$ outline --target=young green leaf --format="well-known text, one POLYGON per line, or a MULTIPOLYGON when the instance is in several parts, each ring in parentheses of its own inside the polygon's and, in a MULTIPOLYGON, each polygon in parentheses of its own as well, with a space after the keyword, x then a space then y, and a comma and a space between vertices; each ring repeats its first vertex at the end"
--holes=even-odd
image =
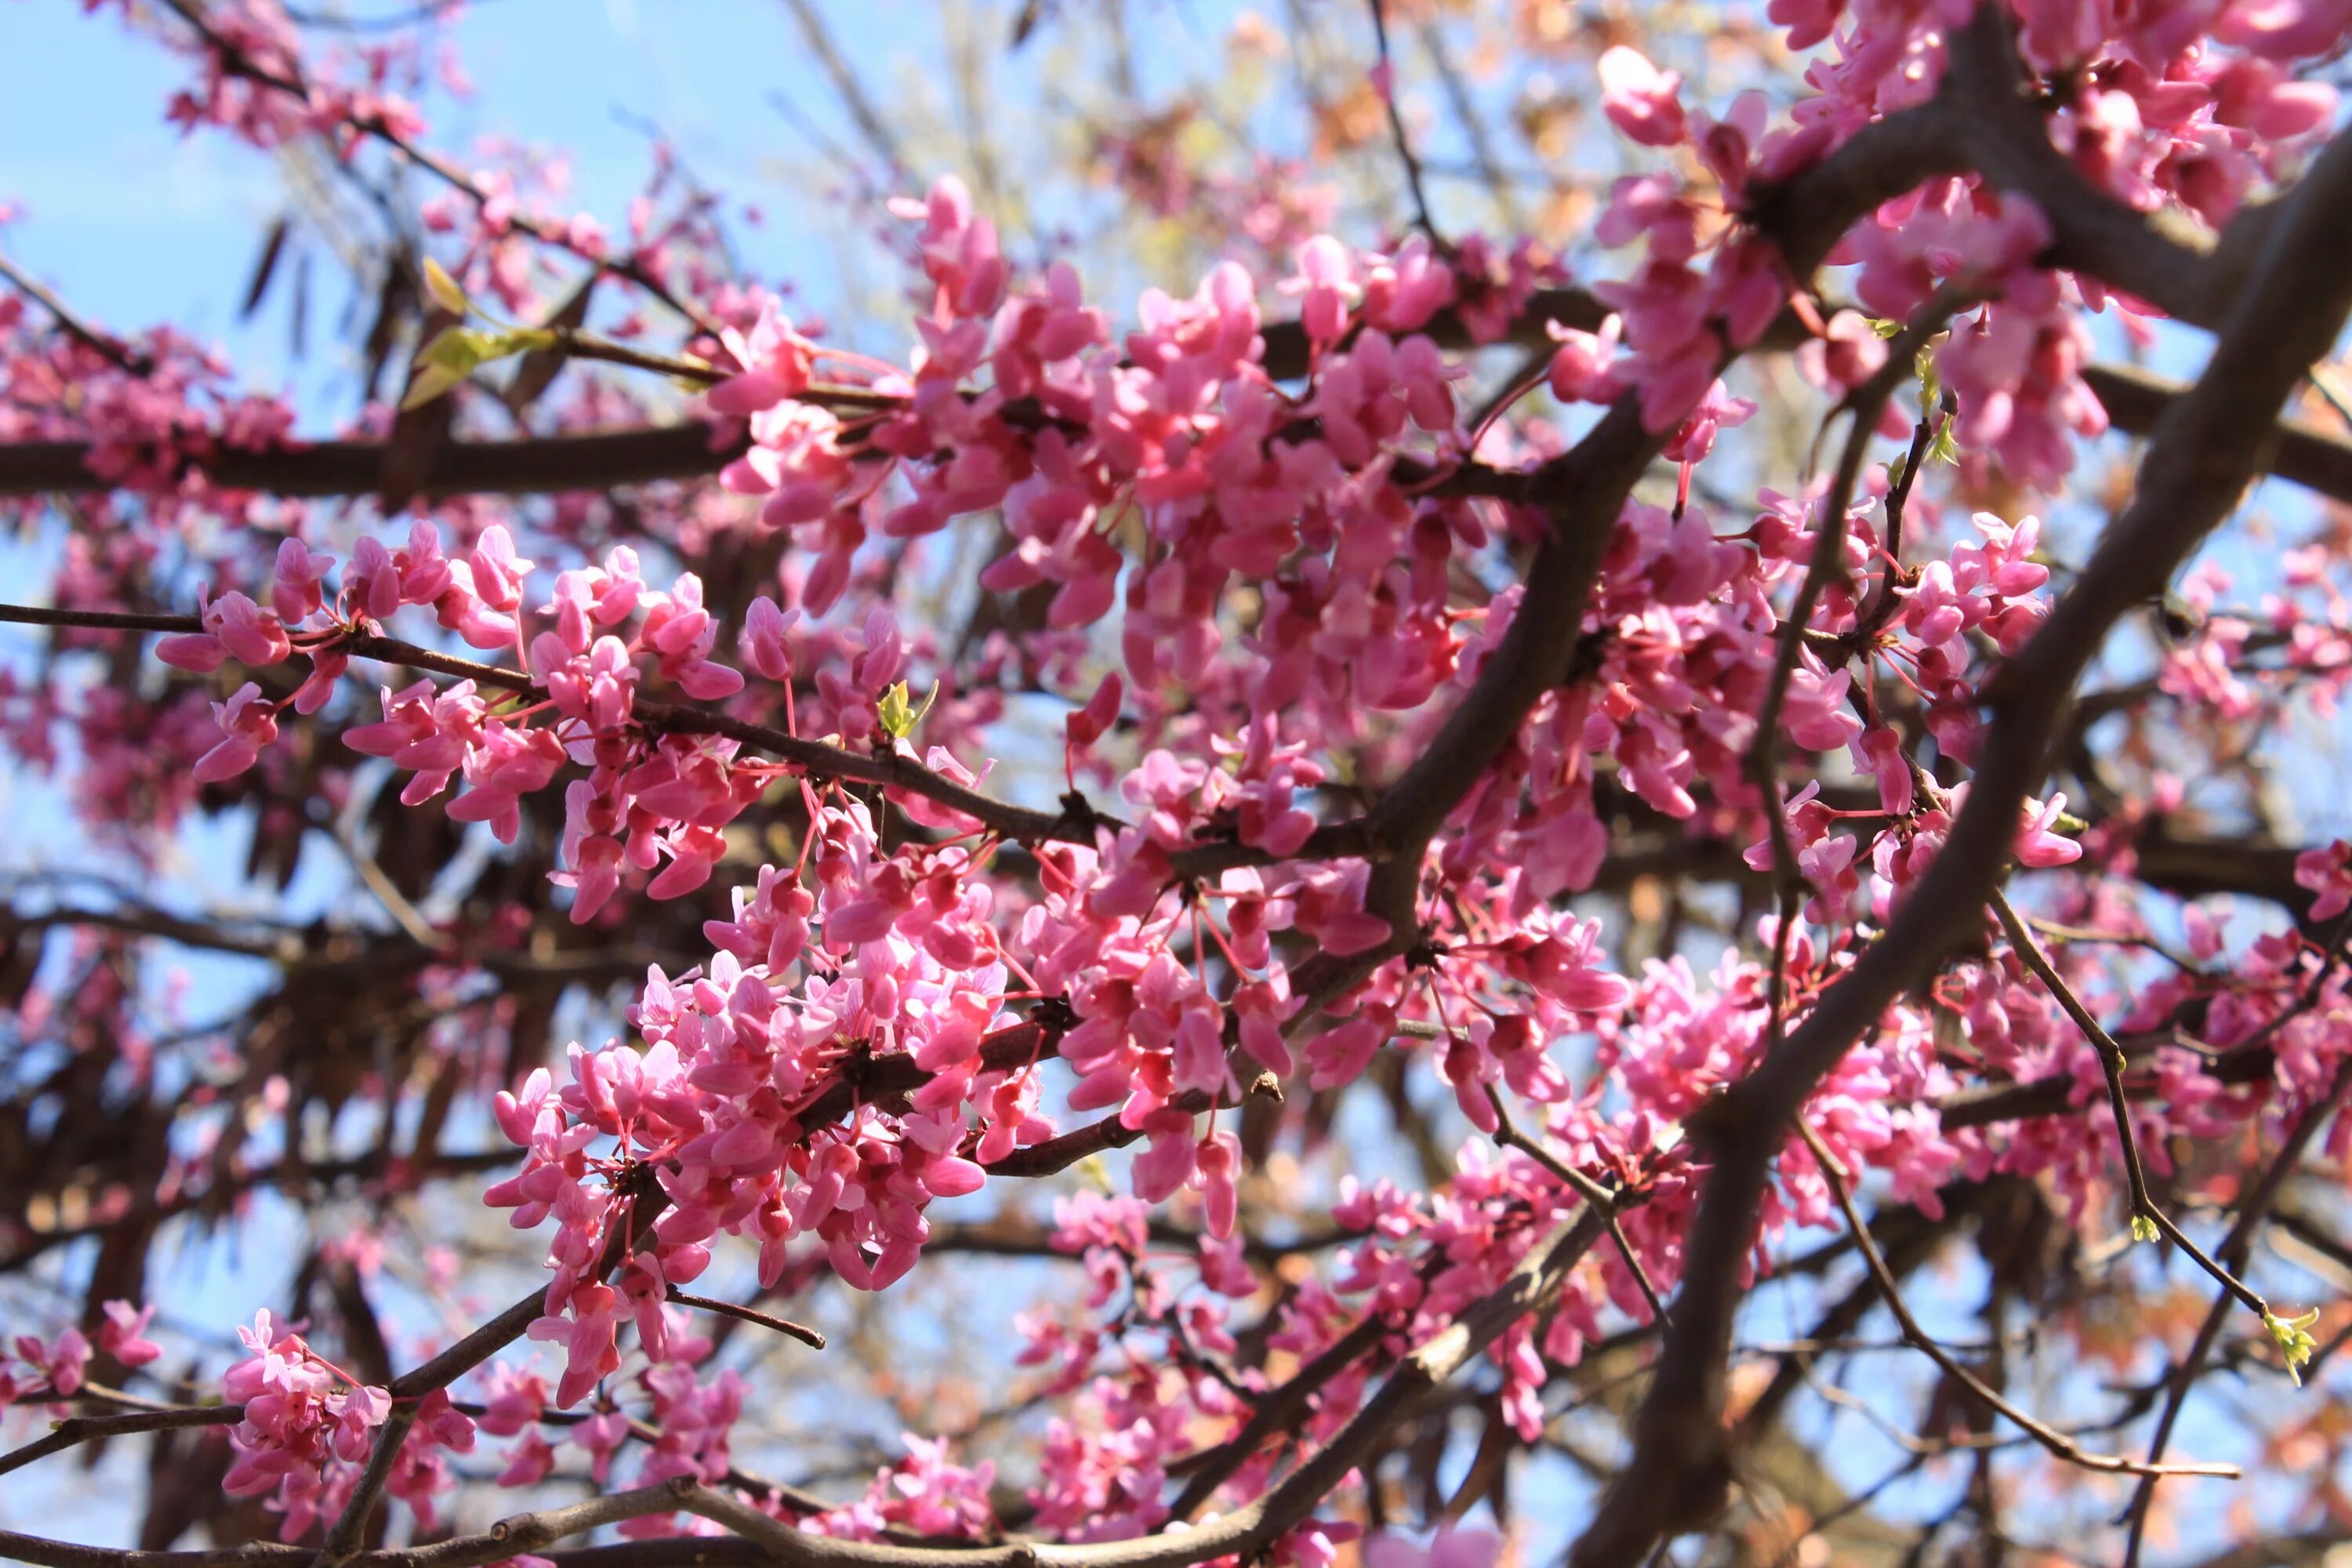
POLYGON ((406 412, 423 406, 446 394, 466 379, 466 373, 439 365, 419 366, 400 405, 401 412, 406 412))
POLYGON ((464 290, 438 262, 428 257, 422 261, 422 271, 427 293, 435 302, 444 310, 461 318, 472 312, 470 303, 464 290))
POLYGON ((554 335, 541 330, 526 329, 497 333, 456 325, 442 331, 420 349, 414 361, 417 373, 403 403, 404 409, 421 405, 446 393, 483 364, 550 344, 554 335))
POLYGON ((902 740, 908 738, 929 710, 936 699, 939 689, 936 683, 919 709, 911 706, 909 689, 902 680, 886 691, 877 707, 877 719, 882 728, 895 739, 902 740))
POLYGON ((2302 1382, 2301 1369, 2309 1363, 2317 1347, 2315 1339, 2309 1331, 2321 1315, 2316 1308, 2292 1318, 2283 1318, 2273 1312, 2264 1312, 2263 1323, 2281 1352, 2291 1376, 2299 1387, 2302 1382))
POLYGON ((452 326, 436 334, 420 348, 414 362, 420 368, 430 367, 451 371, 462 377, 484 363, 498 357, 496 335, 463 326, 452 326))

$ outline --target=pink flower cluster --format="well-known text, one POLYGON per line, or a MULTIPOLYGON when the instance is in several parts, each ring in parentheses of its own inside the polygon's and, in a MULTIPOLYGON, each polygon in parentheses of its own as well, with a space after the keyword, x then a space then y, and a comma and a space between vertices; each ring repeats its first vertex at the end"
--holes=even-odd
POLYGON ((16 1368, 0 1357, 0 1409, 28 1397, 48 1395, 62 1399, 79 1394, 85 1384, 87 1368, 94 1354, 107 1357, 126 1369, 138 1369, 162 1357, 163 1348, 144 1335, 157 1310, 152 1305, 138 1307, 127 1300, 116 1299, 103 1301, 96 1347, 79 1329, 68 1327, 46 1341, 33 1334, 16 1334, 9 1346, 16 1368))
MULTIPOLYGON (((251 1355, 229 1368, 222 1382, 225 1398, 244 1406, 244 1420, 228 1431, 235 1456, 223 1485, 234 1497, 268 1496, 270 1507, 282 1515, 281 1538, 291 1542, 306 1535, 319 1520, 336 1518, 350 1497, 392 1412, 393 1399, 384 1388, 363 1385, 315 1352, 295 1329, 278 1321, 265 1310, 237 1334, 251 1355)), ((455 1408, 446 1391, 436 1389, 424 1396, 390 1473, 386 1491, 409 1504, 425 1528, 433 1527, 434 1498, 454 1483, 442 1452, 470 1453, 475 1442, 475 1423, 455 1408)))
MULTIPOLYGON (((576 922, 608 919, 627 889, 680 899, 729 865, 730 826, 779 785, 803 807, 795 863, 741 867, 705 964, 647 977, 621 1040, 534 1071, 495 1101, 521 1167, 486 1194, 520 1229, 551 1224, 538 1341, 562 1357, 557 1375, 492 1367, 482 1408, 513 1487, 553 1473, 552 1406, 599 1483, 648 1423, 641 1479, 724 1479, 745 1392, 672 1299, 738 1237, 768 1289, 824 1272, 864 1290, 900 1282, 933 1239, 932 1205, 975 1195, 1085 1116, 1099 1147, 1131 1147, 1129 1195, 1066 1198, 1055 1229, 1091 1287, 1080 1313, 1028 1315, 1024 1359, 1070 1405, 1053 1420, 1034 1498, 1040 1531, 1097 1540, 1158 1528, 1180 1460, 1244 1422, 1264 1373, 1229 1374, 1233 1304, 1260 1289, 1237 1239, 1251 1190, 1235 1110, 1260 1071, 1328 1091, 1415 1051, 1474 1130, 1497 1135, 1507 1105, 1574 1170, 1641 1197, 1545 1321, 1516 1324, 1489 1351, 1508 1421, 1534 1441, 1547 1375, 1676 1282, 1701 1168, 1683 1130, 1708 1097, 1751 1072, 1919 880, 1967 795, 1916 765, 1915 743, 1963 768, 1980 746, 1985 677, 2047 614, 2040 521, 1912 500, 1898 560, 1882 473, 1832 519, 1818 489, 1725 520, 1687 480, 1755 407, 1717 377, 1793 301, 1783 259, 1740 219, 1759 194, 1935 88, 1951 5, 1773 0, 1815 89, 1777 127, 1754 94, 1716 115, 1685 102, 1682 78, 1621 46, 1596 61, 1602 112, 1633 144, 1681 161, 1613 183, 1595 237, 1640 251, 1597 331, 1558 328, 1544 383, 1565 404, 1633 397, 1685 486, 1675 505, 1627 500, 1601 546, 1573 652, 1405 868, 1409 913, 1366 905, 1386 853, 1346 834, 1360 781, 1396 778, 1500 658, 1528 605, 1485 573, 1549 522, 1456 482, 1542 452, 1542 434, 1467 430, 1440 316, 1492 342, 1559 269, 1528 245, 1351 247, 1273 214, 1288 271, 1269 280, 1227 260, 1184 295, 1149 291, 1122 333, 1066 263, 1025 275, 952 179, 895 208, 923 282, 912 357, 892 365, 828 348, 763 294, 720 297, 708 407, 747 444, 708 494, 665 526, 789 531, 799 561, 737 624, 692 572, 655 587, 636 550, 593 537, 561 503, 538 532, 468 507, 331 554, 291 521, 274 560, 208 557, 198 631, 163 638, 158 657, 192 675, 309 661, 292 694, 89 691, 73 711, 99 813, 161 821, 263 761, 289 712, 339 722, 344 746, 408 774, 401 797, 517 842, 532 798, 563 790, 561 883, 576 922), (1705 975, 1677 956, 1622 974, 1566 898, 1596 886, 1623 819, 1685 825, 1775 873, 1785 843, 1808 897, 1705 975), (844 778, 982 782, 968 764, 1013 692, 1060 700, 1066 814, 1033 839, 1034 889, 992 869, 1007 834, 932 790, 853 796, 844 778), (1047 592, 1042 629, 993 635, 965 660, 899 626, 877 558, 985 514, 1003 521, 984 590, 1047 592), (337 704, 349 661, 405 618, 497 661, 380 693, 381 719, 352 724, 337 704), (1843 763, 1782 800, 1748 776, 1760 741, 1843 763), (1829 526, 1843 544, 1785 670, 1784 620, 1829 526), (1269 369, 1265 297, 1295 300, 1304 373, 1269 369), (1198 1219, 1199 1246, 1152 1251, 1158 1205, 1198 1219), (1309 1005, 1303 957, 1357 965, 1309 1005), (1094 668, 1090 633, 1116 620, 1118 670, 1094 668), (1879 706, 1891 684, 1917 696, 1917 726, 1879 706), (941 697, 919 758, 912 696, 941 697), (1785 679, 1777 735, 1758 735, 1769 692, 1785 679)), ((2101 288, 2042 268, 2053 215, 1959 177, 1934 179, 1875 209, 1831 251, 1859 309, 1832 313, 1799 357, 1815 384, 1843 395, 1886 365, 1882 331, 1956 285, 1979 297, 1931 355, 1957 412, 1916 411, 1979 468, 2053 488, 2105 417, 2080 378, 2101 288)), ((1958 1177, 2045 1175, 2084 1215, 2116 1180, 2098 1055, 2014 952, 1998 942, 1885 1015, 1803 1108, 1831 1153, 1929 1213, 1958 1177), (2061 1083, 2082 1113, 1978 1126, 1946 1110, 1972 1084, 2061 1083)), ((2074 84, 2051 120, 2063 155, 2131 207, 2225 218, 2334 108, 2285 64, 2337 47, 2352 16, 2341 5, 2095 7, 2032 0, 2015 7, 2027 59, 2074 84)), ((2070 941, 2054 959, 2093 1008, 2151 1037, 2196 1008, 2205 1053, 2159 1045, 2130 1063, 2143 1151, 2311 1105, 2346 1055, 2343 985, 2298 936, 2231 931, 2224 912, 2189 906, 2183 961, 2095 874, 2135 825, 2081 831, 2056 794, 2026 803, 2011 846, 2067 918, 2170 964, 2126 986, 2070 941), (2225 1081, 2211 1058, 2260 1040, 2273 1054, 2252 1079, 2225 1081)), ((1246 1458, 1219 1491, 1239 1505, 1360 1410, 1380 1366, 1452 1325, 1580 1201, 1541 1162, 1474 1138, 1437 1191, 1349 1181, 1332 1211, 1349 1242, 1286 1294, 1269 1343, 1303 1361, 1371 1322, 1381 1349, 1324 1384, 1295 1433, 1246 1458)), ((191 456, 282 438, 283 407, 229 397, 225 368, 158 334, 145 377, 105 370, 88 343, 23 354, 0 437, 92 440, 94 463, 169 519, 197 516, 191 456)), ((230 1489, 271 1497, 292 1540, 340 1509, 394 1409, 264 1312, 224 1387, 242 1409, 230 1489)), ((2352 615, 2312 558, 2252 614, 2218 613, 2215 574, 2189 581, 2197 634, 2161 657, 2160 689, 2235 720, 2260 710, 2258 649, 2329 697, 2352 675, 2352 615)), ((810 1521, 842 1537, 986 1535, 994 1472, 914 1435, 863 1500, 810 1521)), ((179 111, 263 144, 364 122, 413 134, 385 58, 307 100, 265 92, 205 43, 203 88, 179 111)), ((531 296, 517 224, 583 258, 610 254, 594 225, 528 219, 514 180, 484 175, 472 211, 430 215, 510 308, 531 296)), ((147 1310, 110 1301, 95 1350, 79 1331, 16 1338, 0 1398, 74 1394, 94 1353, 152 1362, 147 1310)), ((419 1401, 390 1484, 427 1521, 476 1426, 438 1390, 419 1401)), ((153 552, 115 515, 73 541, 58 602, 125 604, 153 552)), ((1792 1141, 1765 1205, 1763 1242, 1835 1220, 1828 1184, 1792 1141)), ((206 12, 230 47, 268 69, 309 70, 276 7, 252 0, 206 12)), ((5 677, 0 709, 20 753, 46 757, 63 700, 5 677)), ((2352 848, 2338 841, 2296 862, 2315 921, 2352 910, 2352 848)), ((1346 1531, 1310 1522, 1277 1553, 1321 1568, 1346 1531)), ((658 231, 636 214, 629 264, 657 279, 658 231)), ((1424 1555, 1479 1568, 1489 1547, 1464 1532, 1424 1555)), ((1417 1552, 1385 1535, 1365 1548, 1375 1567, 1417 1552)))

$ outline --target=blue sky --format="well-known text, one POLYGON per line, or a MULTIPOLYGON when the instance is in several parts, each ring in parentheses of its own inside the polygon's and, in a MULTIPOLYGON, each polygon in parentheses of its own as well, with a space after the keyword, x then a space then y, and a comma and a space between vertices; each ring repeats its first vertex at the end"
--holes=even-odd
MULTIPOLYGON (((733 227, 752 273, 795 287, 800 300, 831 311, 844 304, 837 213, 800 214, 824 185, 820 153, 774 101, 781 98, 841 146, 857 142, 781 0, 478 0, 452 30, 475 91, 469 101, 437 93, 428 101, 429 143, 462 158, 486 134, 570 155, 577 205, 614 230, 650 168, 648 125, 659 127, 704 184, 763 210, 762 223, 733 227)), ((0 200, 24 209, 0 234, 0 248, 66 293, 77 309, 121 331, 168 320, 206 342, 223 343, 256 384, 281 390, 287 371, 283 319, 267 311, 256 329, 240 331, 235 318, 264 231, 284 199, 272 162, 211 131, 186 137, 163 118, 166 100, 185 77, 181 63, 150 38, 132 35, 113 9, 88 17, 74 0, 23 0, 0 8, 0 58, 33 62, 0 98, 0 200)), ((887 117, 948 92, 942 8, 919 0, 881 0, 881 4, 822 5, 828 26, 887 117)), ((984 110, 993 134, 1013 148, 1059 63, 1051 29, 1017 52, 1006 52, 1003 6, 991 6, 978 44, 992 52, 997 96, 984 110)), ((1154 38, 1138 67, 1148 92, 1216 47, 1233 5, 1139 0, 1154 38)), ((937 139, 914 151, 920 184, 964 160, 964 149, 937 139)), ((346 10, 380 16, 411 7, 369 0, 346 10)))
MULTIPOLYGON (((164 101, 184 79, 182 64, 151 40, 131 35, 111 14, 86 17, 71 0, 26 0, 0 13, 0 52, 42 68, 22 72, 0 102, 0 192, 26 209, 6 241, 13 254, 50 278, 70 280, 75 303, 121 326, 166 316, 205 336, 227 334, 261 229, 279 206, 279 182, 268 160, 212 133, 185 136, 163 121, 164 101)), ((761 192, 762 163, 794 156, 793 136, 762 95, 784 88, 825 112, 822 82, 807 77, 783 7, 745 0, 690 0, 652 8, 635 0, 484 0, 455 29, 466 67, 478 90, 471 103, 436 103, 430 137, 436 146, 461 150, 486 132, 572 152, 583 205, 614 219, 648 166, 646 135, 616 120, 615 110, 661 125, 714 185, 761 192)), ((845 47, 860 28, 883 19, 880 8, 839 11, 845 47)))

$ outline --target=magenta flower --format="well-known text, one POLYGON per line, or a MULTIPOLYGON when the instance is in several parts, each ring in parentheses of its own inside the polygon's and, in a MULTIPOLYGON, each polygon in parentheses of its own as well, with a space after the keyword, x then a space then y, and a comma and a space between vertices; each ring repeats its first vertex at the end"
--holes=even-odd
POLYGON ((1633 48, 1620 45, 1605 50, 1598 61, 1603 110, 1619 130, 1635 142, 1651 146, 1672 146, 1687 139, 1687 129, 1678 96, 1682 78, 1676 73, 1660 71, 1648 58, 1633 48))
POLYGON ((257 685, 247 681, 226 701, 211 704, 224 738, 194 763, 191 776, 199 783, 219 782, 241 774, 256 764, 261 749, 277 739, 277 705, 267 700, 257 685))

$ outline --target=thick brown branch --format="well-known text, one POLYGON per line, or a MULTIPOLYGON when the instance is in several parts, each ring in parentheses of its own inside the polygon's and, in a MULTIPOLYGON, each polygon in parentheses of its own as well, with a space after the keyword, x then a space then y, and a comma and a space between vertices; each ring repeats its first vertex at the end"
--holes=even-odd
MULTIPOLYGON (((437 449, 418 480, 418 493, 430 500, 465 494, 524 494, 595 492, 647 483, 709 479, 747 448, 746 438, 722 423, 697 421, 674 426, 592 432, 521 440, 447 442, 437 449)), ((385 443, 343 439, 260 450, 221 447, 184 455, 184 471, 201 474, 213 488, 300 498, 373 495, 380 489, 385 443)), ((0 445, 0 496, 72 493, 116 488, 91 468, 93 443, 57 440, 0 445)))
MULTIPOLYGON (((604 492, 644 484, 705 480, 748 448, 748 442, 733 422, 695 420, 670 426, 597 431, 514 440, 453 440, 438 447, 419 479, 418 494, 431 500, 468 494, 517 495, 604 492)), ((257 450, 223 447, 184 454, 182 468, 216 488, 300 499, 373 495, 381 488, 384 443, 345 439, 257 450)), ((117 488, 91 468, 92 442, 50 440, 0 444, 0 498, 98 491, 117 488)), ((2304 420, 2281 419, 2276 445, 2263 458, 2266 472, 2337 500, 2352 501, 2352 442, 2304 420)), ((2094 364, 2082 374, 2118 432, 2147 436, 2187 387, 2136 367, 2094 364)), ((1579 289, 1541 291, 1514 327, 1511 342, 1541 333, 1548 321, 1596 327, 1607 308, 1579 289)), ((1459 493, 1507 493, 1521 477, 1473 466, 1452 487, 1459 493)), ((1761 346, 1785 348, 1799 341, 1776 329, 1761 346)), ((1270 366, 1281 330, 1268 329, 1270 366)))
POLYGON ((1633 1568, 1664 1534, 1710 1515, 1727 1478, 1723 1378, 1740 1276, 1772 1163, 1804 1099, 1898 994, 1931 975, 1958 943, 1982 930, 1982 909, 2010 855, 2022 802, 2043 773, 2045 750, 2074 685, 2117 619, 2161 591, 2168 576, 2237 503, 2273 437, 2276 412, 2342 328, 2352 293, 2352 138, 2340 138, 2323 153, 2276 222, 2254 277, 2230 313, 2205 374, 2158 425, 2135 499, 2046 624, 1986 694, 1996 713, 1966 805, 1938 856, 1889 926, 1771 1058, 1723 1098, 1703 1127, 1716 1160, 1685 1253, 1691 1261, 1657 1378, 1637 1423, 1635 1456, 1626 1473, 1641 1480, 1613 1489, 1573 1556, 1578 1568, 1633 1568))

